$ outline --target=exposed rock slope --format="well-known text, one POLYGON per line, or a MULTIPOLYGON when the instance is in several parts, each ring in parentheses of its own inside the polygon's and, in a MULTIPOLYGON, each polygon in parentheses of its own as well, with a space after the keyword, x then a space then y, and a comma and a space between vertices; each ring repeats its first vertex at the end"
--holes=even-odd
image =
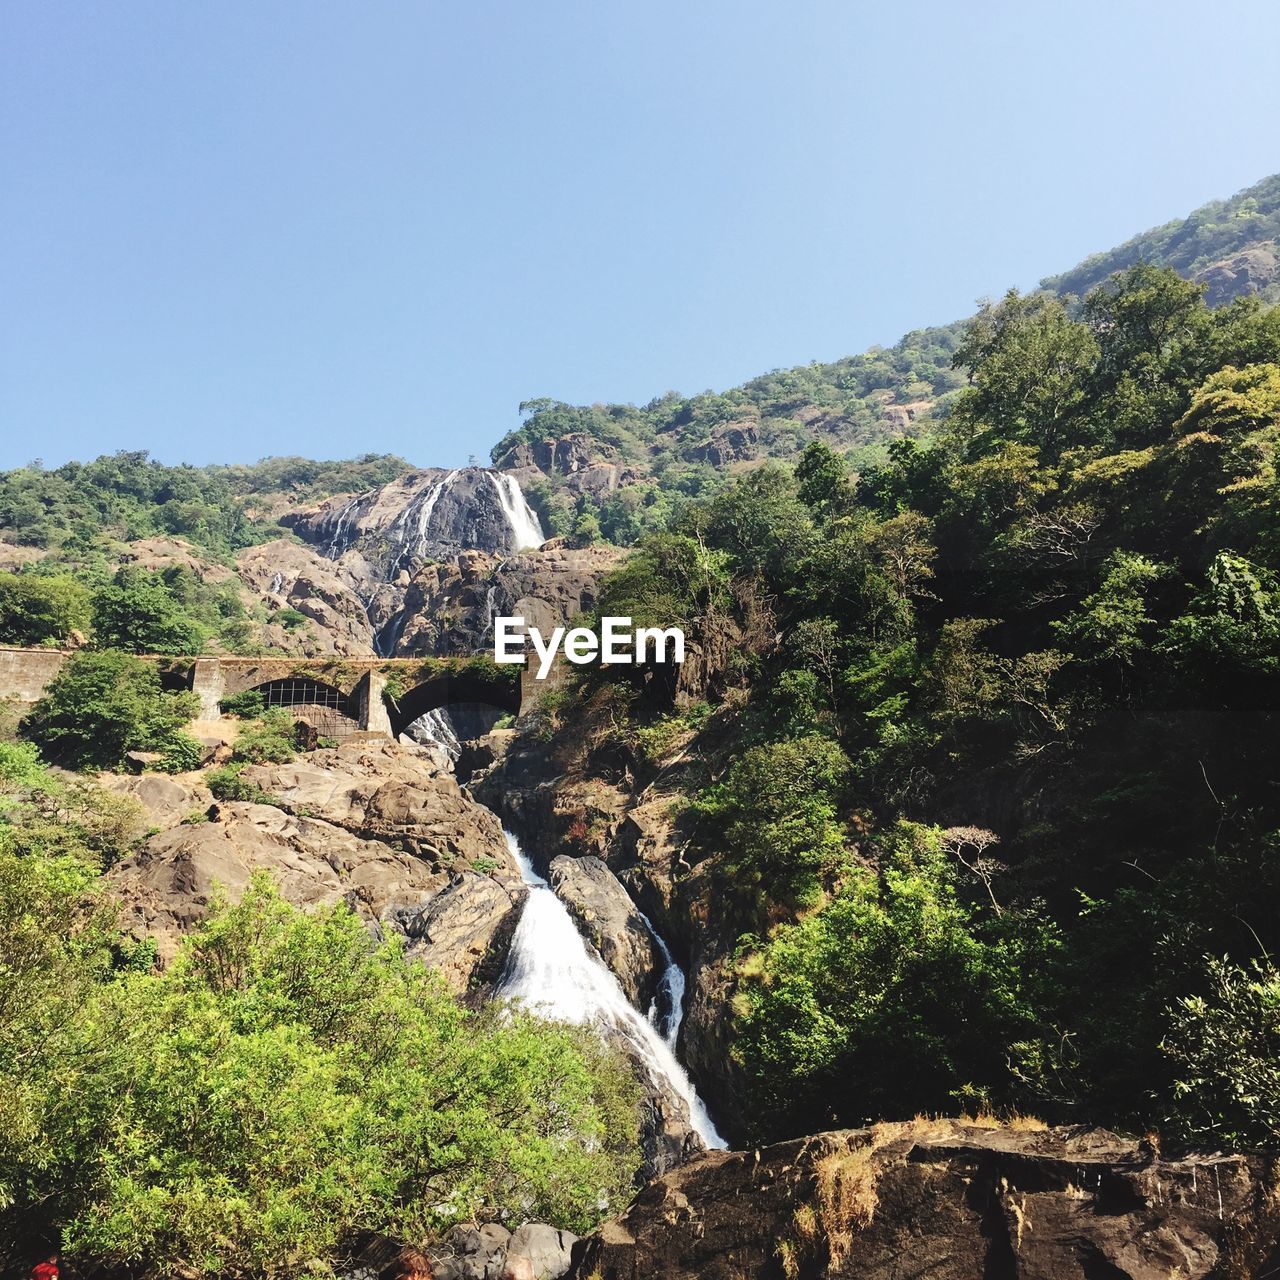
POLYGON ((526 894, 495 816, 462 793, 453 777, 417 748, 381 743, 352 743, 337 749, 313 752, 291 764, 250 767, 243 774, 279 803, 223 802, 211 805, 197 779, 165 780, 165 786, 135 784, 125 788, 138 796, 158 823, 169 825, 109 871, 107 880, 124 905, 127 925, 156 936, 163 960, 173 956, 182 935, 204 918, 218 890, 238 898, 255 870, 270 870, 288 900, 306 906, 345 901, 377 930, 392 929, 408 937, 410 951, 441 970, 461 992, 495 979, 526 894))
POLYGON ((1098 1129, 1015 1132, 952 1121, 924 1121, 815 1135, 753 1152, 709 1153, 649 1184, 626 1212, 575 1247, 572 1276, 580 1280, 753 1280, 757 1277, 964 1280, 1152 1280, 1263 1276, 1276 1264, 1277 1206, 1268 1171, 1258 1159, 1220 1155, 1164 1160, 1143 1146, 1098 1129))

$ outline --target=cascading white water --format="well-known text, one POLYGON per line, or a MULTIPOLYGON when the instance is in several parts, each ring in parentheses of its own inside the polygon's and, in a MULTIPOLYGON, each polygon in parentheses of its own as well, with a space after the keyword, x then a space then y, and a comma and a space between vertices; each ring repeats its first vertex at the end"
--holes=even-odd
POLYGON ((458 469, 453 469, 407 505, 392 523, 392 527, 401 526, 405 531, 403 554, 425 556, 430 531, 430 524, 434 510, 441 496, 459 474, 458 469))
POLYGON ((495 487, 505 516, 514 536, 514 551, 539 548, 546 539, 537 516, 527 502, 517 480, 508 473, 485 472, 495 487))
POLYGON ((659 982, 659 995, 648 1012, 649 1021, 660 1030, 667 1044, 675 1051, 683 1013, 683 1004, 686 982, 684 972, 676 962, 664 939, 657 933, 648 917, 637 909, 662 957, 665 968, 659 982), (664 1004, 667 1012, 664 1024, 660 1024, 664 1004))
POLYGON ((417 719, 410 728, 410 734, 420 742, 429 742, 447 756, 451 765, 457 761, 462 745, 458 737, 456 729, 445 708, 441 707, 428 712, 417 719))
MULTIPOLYGON (((533 1012, 550 1019, 605 1027, 624 1037, 659 1087, 665 1085, 687 1104, 692 1126, 708 1148, 727 1148, 672 1048, 679 1021, 678 1006, 673 1006, 667 1038, 629 1003, 613 973, 590 952, 567 910, 545 880, 537 875, 514 835, 506 833, 507 841, 530 893, 516 929, 506 967, 495 995, 519 1002, 533 1012)), ((671 987, 671 996, 683 995, 684 974, 671 987)))

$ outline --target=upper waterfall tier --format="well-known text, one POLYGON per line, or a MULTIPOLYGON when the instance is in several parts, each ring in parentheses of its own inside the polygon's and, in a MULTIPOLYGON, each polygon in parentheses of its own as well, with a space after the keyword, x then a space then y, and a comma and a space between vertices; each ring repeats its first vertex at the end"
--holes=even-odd
POLYGON ((502 555, 540 546, 545 537, 514 476, 475 466, 451 470, 435 468, 410 473, 382 487, 357 496, 339 496, 285 520, 304 539, 332 560, 355 550, 384 582, 428 560, 444 559, 467 549, 502 555))

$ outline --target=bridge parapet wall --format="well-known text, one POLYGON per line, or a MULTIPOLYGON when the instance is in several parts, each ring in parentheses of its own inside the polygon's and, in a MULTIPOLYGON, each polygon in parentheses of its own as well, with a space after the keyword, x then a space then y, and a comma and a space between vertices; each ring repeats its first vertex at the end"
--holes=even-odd
POLYGON ((0 648, 0 696, 24 704, 32 704, 39 700, 45 688, 61 668, 69 656, 66 652, 54 649, 0 648))

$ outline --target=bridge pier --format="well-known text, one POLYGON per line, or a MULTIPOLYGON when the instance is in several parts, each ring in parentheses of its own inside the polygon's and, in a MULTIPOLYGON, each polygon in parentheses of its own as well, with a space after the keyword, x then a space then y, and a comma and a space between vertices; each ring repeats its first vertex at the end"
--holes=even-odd
POLYGON ((198 720, 215 721, 219 719, 221 714, 220 703, 225 693, 225 679, 219 660, 215 658, 199 658, 194 663, 191 676, 191 687, 200 699, 200 709, 198 720))
POLYGON ((360 730, 392 738, 392 728, 384 697, 386 678, 381 671, 371 669, 357 684, 351 695, 351 699, 360 730))

